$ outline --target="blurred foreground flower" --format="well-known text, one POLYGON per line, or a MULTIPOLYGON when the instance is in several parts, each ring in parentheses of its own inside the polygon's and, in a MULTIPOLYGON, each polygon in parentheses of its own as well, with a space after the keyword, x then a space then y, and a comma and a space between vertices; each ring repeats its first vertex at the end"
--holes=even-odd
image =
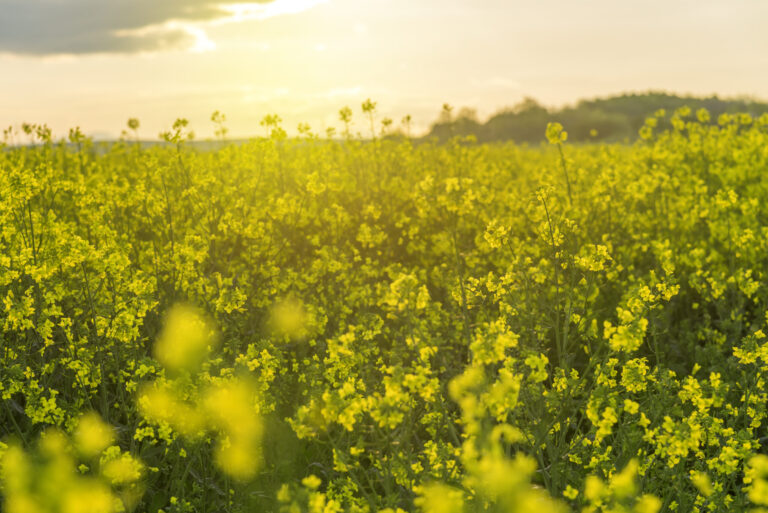
POLYGON ((167 315, 165 327, 156 342, 154 350, 156 358, 169 371, 173 373, 184 371, 196 372, 217 344, 216 334, 211 324, 202 314, 192 307, 184 306, 174 306, 167 315))
POLYGON ((292 298, 286 298, 276 303, 272 308, 270 318, 270 324, 273 331, 277 336, 284 337, 292 341, 300 340, 307 337, 310 317, 305 306, 298 299, 292 298))
POLYGON ((169 312, 164 330, 155 347, 157 358, 173 375, 179 371, 191 372, 191 376, 177 376, 178 379, 159 379, 144 386, 138 398, 140 412, 150 422, 168 426, 185 438, 195 440, 208 433, 218 433, 215 461, 218 467, 230 476, 241 481, 253 478, 262 465, 262 454, 261 445, 263 430, 261 420, 257 413, 257 398, 256 389, 246 377, 213 378, 199 371, 215 346, 215 331, 203 314, 190 307, 175 307, 169 312))
MULTIPOLYGON (((125 475, 120 484, 126 488, 119 494, 113 490, 105 476, 84 476, 76 470, 76 462, 69 440, 57 430, 49 430, 42 435, 35 451, 27 452, 17 445, 12 445, 4 452, 0 461, 0 476, 4 498, 3 511, 10 513, 108 513, 124 511, 135 503, 130 499, 138 494, 126 494, 125 490, 138 490, 137 484, 140 474, 125 475)), ((74 435, 80 451, 96 450, 97 444, 83 446, 81 438, 86 431, 94 432, 103 430, 93 417, 88 417, 81 433, 74 435)), ((132 459, 136 465, 142 465, 136 460, 132 459)), ((102 436, 100 443, 108 439, 102 436)))
POLYGON ((114 442, 115 436, 113 428, 104 422, 98 414, 94 412, 90 412, 81 417, 77 428, 74 434, 74 443, 76 448, 81 455, 87 458, 92 458, 98 455, 106 448, 114 442))
POLYGON ((202 405, 210 428, 220 433, 219 444, 216 450, 216 463, 222 470, 236 479, 245 480, 252 478, 261 466, 262 460, 261 444, 263 430, 261 421, 255 412, 256 396, 254 389, 247 380, 239 378, 211 387, 205 394, 202 405))

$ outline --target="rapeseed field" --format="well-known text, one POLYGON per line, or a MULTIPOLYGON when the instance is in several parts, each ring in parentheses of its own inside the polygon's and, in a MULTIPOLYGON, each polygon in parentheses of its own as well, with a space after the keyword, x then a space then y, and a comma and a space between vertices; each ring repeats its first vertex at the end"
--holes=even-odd
MULTIPOLYGON (((375 104, 366 101, 361 118, 371 136, 356 138, 350 131, 351 109, 340 112, 345 131, 319 135, 304 125, 298 137, 287 137, 276 115, 264 118, 265 137, 205 150, 189 142, 190 126, 181 119, 164 136, 165 144, 148 147, 129 136, 104 150, 74 129, 66 142, 54 141, 45 126, 24 126, 35 145, 2 147, 0 154, 0 493, 7 513, 376 512, 691 512, 768 511, 768 365, 768 116, 724 115, 717 119, 685 108, 650 116, 634 144, 569 144, 566 127, 550 123, 545 145, 477 144, 472 138, 455 137, 446 143, 411 140, 375 120, 375 104)), ((217 135, 226 137, 225 117, 216 113, 217 135)))

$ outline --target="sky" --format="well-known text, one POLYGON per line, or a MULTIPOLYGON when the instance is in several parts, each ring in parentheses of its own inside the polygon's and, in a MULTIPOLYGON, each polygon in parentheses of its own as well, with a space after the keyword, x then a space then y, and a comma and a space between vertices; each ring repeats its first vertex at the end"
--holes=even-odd
POLYGON ((75 126, 98 138, 117 137, 131 116, 141 120, 140 137, 151 140, 180 117, 187 118, 199 138, 211 137, 214 127, 209 118, 215 109, 225 113, 232 138, 264 134, 259 122, 267 114, 277 113, 290 133, 302 121, 321 134, 329 127, 340 127, 338 109, 349 105, 356 113, 354 130, 367 130, 359 105, 369 97, 377 102, 377 115, 399 121, 406 113, 413 117, 414 132, 426 131, 444 104, 476 109, 481 119, 528 96, 554 107, 627 91, 662 90, 681 94, 768 97, 768 0, 278 0, 242 3, 231 0, 0 0, 0 127, 30 122, 48 124, 59 137, 75 126))

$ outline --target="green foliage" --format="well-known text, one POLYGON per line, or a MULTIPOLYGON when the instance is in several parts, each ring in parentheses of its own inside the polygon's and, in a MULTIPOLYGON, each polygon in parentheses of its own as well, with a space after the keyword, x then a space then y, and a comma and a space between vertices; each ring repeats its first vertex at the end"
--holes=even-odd
POLYGON ((299 139, 287 138, 276 114, 263 118, 268 137, 204 152, 189 146, 188 123, 180 119, 157 147, 121 142, 101 152, 76 129, 68 142, 54 143, 46 127, 24 127, 40 144, 0 149, 0 418, 4 511, 295 512, 558 512, 742 511, 768 505, 768 459, 762 454, 768 411, 768 186, 768 118, 678 109, 645 116, 635 145, 570 145, 572 129, 554 122, 544 131, 552 146, 479 145, 459 136, 444 144, 375 137, 375 102, 362 106, 374 136, 367 142, 351 137, 352 110, 341 110, 345 139, 321 141, 306 128, 299 139))
MULTIPOLYGON (((599 141, 614 142, 634 140, 647 117, 660 109, 671 112, 686 106, 698 113, 706 113, 706 118, 697 118, 703 123, 716 122, 720 114, 748 112, 757 117, 768 112, 768 104, 748 99, 722 99, 715 96, 708 98, 684 97, 664 93, 650 92, 641 94, 626 94, 619 96, 580 101, 577 105, 555 109, 547 109, 531 98, 526 98, 514 107, 497 112, 484 123, 480 122, 464 108, 455 116, 443 110, 426 138, 435 137, 444 142, 456 135, 474 135, 481 142, 511 141, 537 143, 547 140, 544 136, 546 124, 554 120, 566 126, 573 142, 594 142, 599 141)), ((670 122, 662 119, 662 129, 672 128, 670 122)))

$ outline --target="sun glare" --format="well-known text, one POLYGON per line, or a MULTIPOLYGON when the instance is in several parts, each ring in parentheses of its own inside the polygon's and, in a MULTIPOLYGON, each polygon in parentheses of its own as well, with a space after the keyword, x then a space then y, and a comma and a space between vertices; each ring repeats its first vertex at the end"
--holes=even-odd
POLYGON ((226 5, 222 8, 231 14, 231 16, 222 21, 229 22, 237 22, 251 20, 255 19, 259 20, 287 14, 294 14, 299 13, 321 4, 329 2, 327 0, 276 0, 267 4, 255 3, 239 3, 226 5))

